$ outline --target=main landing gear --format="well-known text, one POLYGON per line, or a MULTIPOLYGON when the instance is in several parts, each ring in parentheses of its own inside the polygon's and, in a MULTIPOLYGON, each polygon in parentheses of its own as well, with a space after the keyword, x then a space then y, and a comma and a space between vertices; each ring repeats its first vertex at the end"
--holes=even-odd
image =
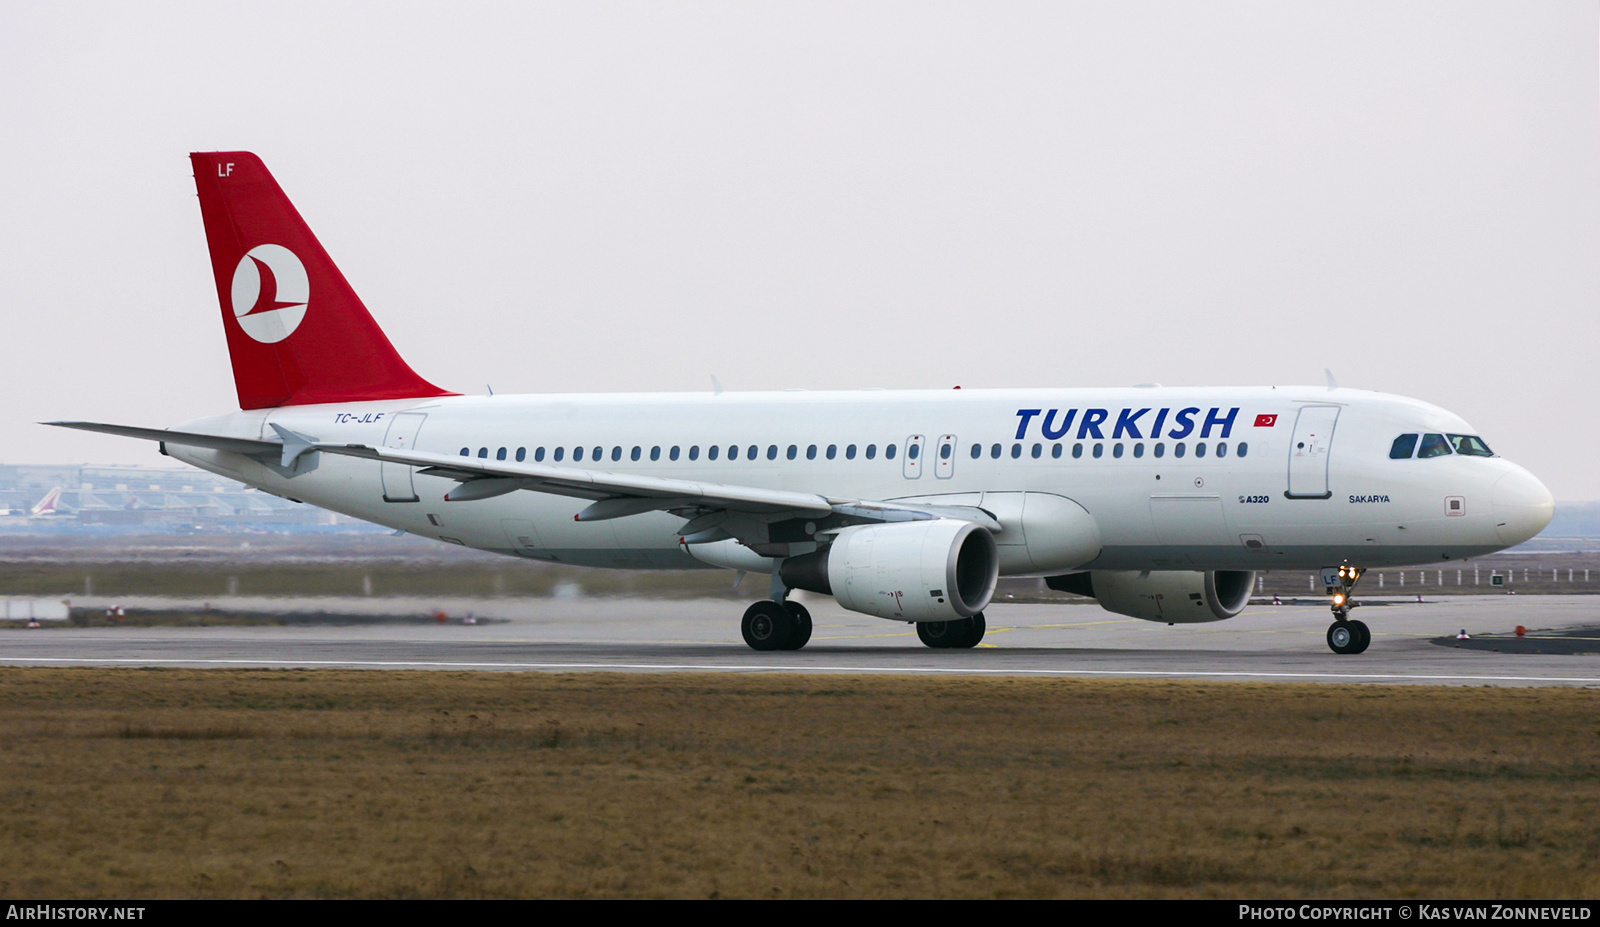
POLYGON ((744 639, 749 646, 757 651, 799 650, 808 642, 812 634, 813 626, 809 612, 797 602, 764 600, 753 603, 744 613, 741 628, 744 639))
MULTIPOLYGON (((742 618, 741 629, 745 641, 753 649, 760 651, 799 650, 810 640, 813 628, 812 618, 805 607, 794 601, 761 600, 750 605, 742 618)), ((917 622, 916 627, 919 639, 930 648, 950 649, 975 647, 984 637, 986 626, 984 615, 980 613, 968 619, 939 622, 917 622)))
POLYGON ((1326 568, 1322 571, 1324 584, 1331 597, 1331 605, 1334 621, 1328 629, 1326 637, 1329 646, 1336 654, 1360 654, 1367 649, 1371 641, 1371 632, 1363 621, 1349 619, 1349 611, 1360 605, 1351 598, 1352 592, 1360 577, 1364 572, 1364 568, 1346 565, 1334 569, 1326 568))
POLYGON ((919 639, 927 646, 933 648, 973 648, 982 640, 986 630, 985 616, 980 612, 971 618, 939 622, 918 622, 916 626, 919 639))

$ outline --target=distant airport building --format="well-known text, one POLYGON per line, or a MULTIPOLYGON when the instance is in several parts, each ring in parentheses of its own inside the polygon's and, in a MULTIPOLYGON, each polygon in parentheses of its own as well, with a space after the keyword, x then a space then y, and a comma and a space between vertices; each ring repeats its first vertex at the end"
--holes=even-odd
POLYGON ((350 519, 311 505, 295 503, 196 469, 123 466, 0 465, 0 526, 13 528, 54 524, 119 526, 190 527, 206 530, 236 526, 312 526, 356 523, 350 519), (53 501, 49 498, 56 488, 61 491, 53 501), (34 513, 45 502, 47 511, 34 513))

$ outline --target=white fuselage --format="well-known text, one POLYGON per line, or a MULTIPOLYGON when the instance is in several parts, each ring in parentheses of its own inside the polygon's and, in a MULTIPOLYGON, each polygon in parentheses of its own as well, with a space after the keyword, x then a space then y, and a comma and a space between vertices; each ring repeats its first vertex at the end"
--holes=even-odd
MULTIPOLYGON (((1371 567, 1435 562, 1485 554, 1527 540, 1547 524, 1552 507, 1548 491, 1525 470, 1501 458, 1448 455, 1425 459, 1390 459, 1391 443, 1402 433, 1476 434, 1460 417, 1427 403, 1374 392, 1309 388, 1154 388, 1113 389, 614 394, 459 397, 284 407, 222 416, 182 426, 205 433, 272 439, 271 423, 325 442, 391 446, 403 438, 411 450, 528 462, 814 493, 833 498, 917 501, 1000 510, 1023 493, 1047 493, 1078 502, 1099 527, 1100 552, 1080 570, 1310 569, 1350 561, 1371 567)), ((398 465, 324 454, 313 470, 289 476, 238 454, 168 445, 171 456, 270 492, 420 535, 508 554, 590 566, 689 569, 705 565, 679 540, 684 518, 656 511, 592 523, 573 519, 591 500, 523 491, 475 501, 444 501, 457 482, 398 465)), ((1005 573, 1034 573, 1012 560, 1005 573)), ((1008 530, 999 541, 1019 543, 1018 531, 1008 530)))

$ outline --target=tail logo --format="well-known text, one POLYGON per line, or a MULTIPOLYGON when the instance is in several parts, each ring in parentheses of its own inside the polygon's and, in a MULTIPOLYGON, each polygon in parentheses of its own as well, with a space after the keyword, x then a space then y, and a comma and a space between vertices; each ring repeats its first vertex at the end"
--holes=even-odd
POLYGON ((240 261, 233 276, 231 294, 234 314, 243 331, 259 343, 276 343, 288 338, 304 320, 309 299, 309 281, 304 266, 294 253, 281 245, 265 244, 251 249, 240 261))

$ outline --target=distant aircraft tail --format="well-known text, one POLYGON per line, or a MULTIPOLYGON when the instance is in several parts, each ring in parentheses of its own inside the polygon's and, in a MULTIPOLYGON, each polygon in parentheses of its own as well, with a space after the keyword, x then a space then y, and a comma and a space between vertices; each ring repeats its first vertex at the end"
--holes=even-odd
POLYGON ((259 158, 248 152, 191 153, 191 157, 241 409, 255 409, 275 406, 455 395, 421 379, 399 355, 259 158))
POLYGON ((37 517, 60 514, 58 508, 60 498, 62 491, 61 487, 55 487, 39 502, 31 508, 29 515, 37 517))

